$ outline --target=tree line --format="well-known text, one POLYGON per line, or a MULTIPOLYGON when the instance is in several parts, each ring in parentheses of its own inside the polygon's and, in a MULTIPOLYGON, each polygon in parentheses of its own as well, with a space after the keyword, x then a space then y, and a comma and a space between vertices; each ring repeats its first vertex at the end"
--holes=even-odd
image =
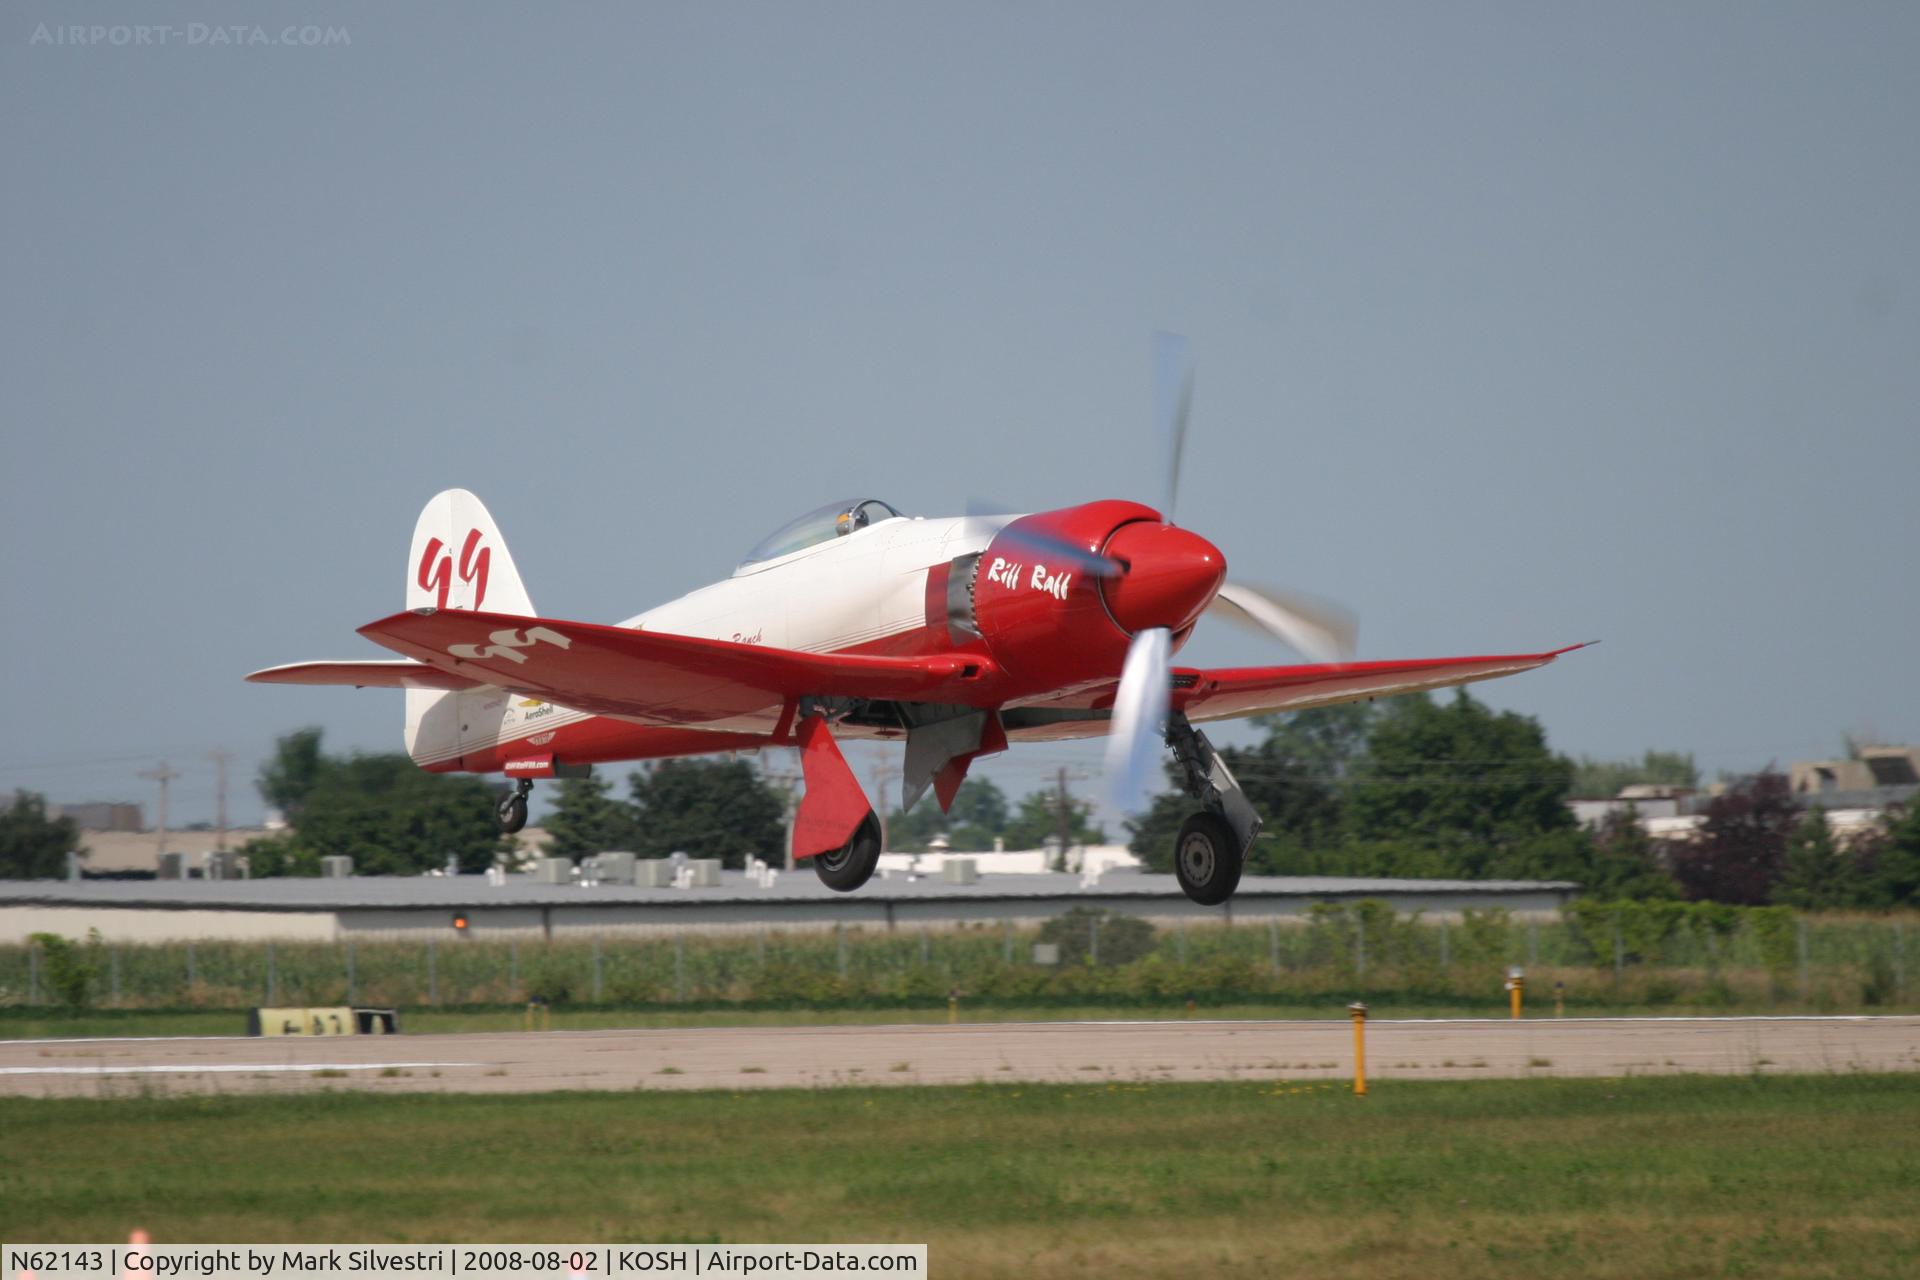
MULTIPOLYGON (((1920 803, 1892 812, 1880 825, 1841 841, 1820 809, 1800 809, 1784 776, 1770 770, 1736 781, 1708 801, 1701 826, 1686 841, 1655 842, 1630 810, 1616 810, 1594 829, 1582 828, 1567 804, 1569 796, 1648 782, 1697 784, 1691 757, 1650 751, 1638 762, 1574 761, 1553 751, 1537 719, 1512 712, 1496 713, 1462 689, 1446 699, 1417 695, 1260 719, 1260 741, 1220 752, 1266 823, 1248 861, 1249 874, 1571 880, 1599 899, 1680 899, 1821 909, 1920 906, 1920 803)), ((468 775, 426 773, 403 754, 329 754, 317 728, 282 736, 258 780, 263 799, 286 815, 288 828, 242 847, 254 876, 318 875, 322 855, 348 854, 359 874, 415 874, 448 866, 474 873, 515 854, 516 844, 498 832, 491 813, 499 784, 468 775)), ((747 759, 663 760, 630 773, 622 797, 608 777, 563 780, 555 789, 545 853, 571 859, 615 849, 657 858, 680 850, 737 868, 754 856, 777 862, 784 856, 787 798, 747 759)), ((1089 806, 1062 787, 1032 791, 1015 804, 989 779, 963 783, 948 815, 929 798, 888 820, 889 848, 924 849, 940 834, 955 852, 1037 848, 1064 829, 1071 844, 1103 843, 1089 806)), ((43 797, 19 792, 0 814, 0 878, 47 878, 64 874, 66 852, 82 848, 74 823, 49 816, 43 797)), ((1127 826, 1130 847, 1154 871, 1170 871, 1174 834, 1193 806, 1170 767, 1167 791, 1127 826)))
MULTIPOLYGON (((1677 899, 1822 908, 1920 905, 1920 805, 1911 805, 1841 846, 1820 809, 1800 810, 1783 775, 1770 770, 1735 781, 1708 801, 1701 826, 1687 840, 1655 841, 1629 807, 1613 810, 1595 830, 1580 826, 1567 802, 1575 794, 1615 794, 1634 783, 1698 784, 1691 756, 1650 750, 1639 762, 1574 761, 1552 751, 1537 719, 1512 712, 1496 713, 1462 689, 1446 700, 1418 694, 1381 703, 1356 703, 1261 719, 1262 741, 1220 751, 1266 823, 1247 863, 1250 874, 1570 880, 1602 899, 1677 899)), ((1173 835, 1194 804, 1175 785, 1130 829, 1132 850, 1154 869, 1171 869, 1173 835)))
MULTIPOLYGON (((786 797, 745 761, 683 758, 658 762, 629 776, 630 800, 620 800, 604 777, 564 780, 558 787, 545 825, 549 855, 577 859, 614 848, 652 857, 683 850, 737 868, 756 855, 776 864, 784 858, 786 797)), ((886 823, 888 849, 903 851, 926 850, 936 835, 946 835, 949 849, 962 852, 991 850, 997 841, 1014 851, 1037 848, 1064 828, 1070 844, 1103 843, 1106 834, 1094 824, 1088 803, 1052 790, 1035 791, 1011 807, 1003 790, 988 779, 969 779, 958 790, 950 813, 943 814, 929 795, 910 812, 894 808, 886 823)))
MULTIPOLYGON (((323 854, 351 855, 356 874, 415 874, 453 864, 461 871, 479 871, 517 856, 518 841, 499 832, 492 815, 499 784, 468 775, 427 773, 402 753, 334 755, 323 752, 318 728, 281 737, 259 780, 262 797, 286 816, 288 830, 244 846, 253 875, 318 875, 323 854)), ((619 849, 655 858, 681 850, 738 868, 754 855, 777 860, 784 847, 784 801, 747 761, 708 758, 662 761, 630 774, 626 800, 613 796, 611 781, 600 776, 561 781, 547 825, 547 854, 572 858, 619 849)))

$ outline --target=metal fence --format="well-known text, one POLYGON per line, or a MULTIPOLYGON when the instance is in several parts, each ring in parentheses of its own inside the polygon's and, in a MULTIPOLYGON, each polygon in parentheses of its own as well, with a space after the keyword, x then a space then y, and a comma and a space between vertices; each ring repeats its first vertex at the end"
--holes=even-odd
POLYGON ((836 928, 828 931, 571 938, 554 942, 492 940, 122 944, 78 943, 62 959, 32 945, 0 946, 0 1007, 239 1008, 257 1005, 381 1004, 408 1007, 508 1005, 539 997, 558 1004, 639 1006, 935 1003, 954 995, 1000 1003, 1314 1000, 1334 996, 1400 997, 1432 1003, 1496 1004, 1509 967, 1525 969, 1534 1000, 1560 994, 1588 1005, 1795 1005, 1824 1009, 1902 1007, 1917 997, 1908 980, 1919 927, 1915 921, 1738 913, 1716 924, 1684 919, 1653 930, 1639 917, 1517 921, 1496 910, 1440 921, 1397 915, 1380 903, 1318 908, 1300 922, 1150 927, 1138 920, 1095 913, 1068 915, 1039 929, 1010 923, 956 928, 836 928), (1049 941, 1065 963, 1036 964, 1036 942, 1049 941))

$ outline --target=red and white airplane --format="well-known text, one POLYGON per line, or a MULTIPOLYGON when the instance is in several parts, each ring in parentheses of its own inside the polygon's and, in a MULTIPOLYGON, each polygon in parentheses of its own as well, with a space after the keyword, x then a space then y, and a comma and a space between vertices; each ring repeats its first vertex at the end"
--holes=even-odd
MULTIPOLYGON (((834 502, 786 524, 755 547, 728 578, 611 626, 539 616, 492 517, 474 494, 457 488, 437 494, 419 515, 407 561, 406 610, 358 628, 401 660, 295 663, 252 673, 252 682, 404 688, 407 752, 426 770, 502 773, 517 783, 498 806, 504 830, 522 827, 533 778, 582 776, 595 764, 781 746, 799 748, 805 785, 793 828, 794 849, 832 890, 853 891, 870 879, 881 851, 881 825, 837 741, 904 741, 903 808, 932 790, 946 809, 974 760, 1018 743, 1109 736, 1108 778, 1123 809, 1142 802, 1165 743, 1197 805, 1175 840, 1175 875, 1194 902, 1218 905, 1232 894, 1261 821, 1197 724, 1487 680, 1541 666, 1573 647, 1535 653, 1392 661, 1351 661, 1352 624, 1328 609, 1227 582, 1225 558, 1213 544, 1144 504, 1109 499, 1023 516, 910 517, 874 498, 834 502), (1211 669, 1172 666, 1171 659, 1210 609, 1258 625, 1317 661, 1311 664, 1211 669)), ((1183 376, 1161 390, 1175 477, 1190 382, 1183 376)))

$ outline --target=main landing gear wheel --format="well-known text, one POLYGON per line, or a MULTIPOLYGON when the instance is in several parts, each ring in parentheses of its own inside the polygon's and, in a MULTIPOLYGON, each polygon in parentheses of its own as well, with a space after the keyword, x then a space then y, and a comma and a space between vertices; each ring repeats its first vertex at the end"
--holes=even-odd
POLYGON ((1181 888, 1191 900, 1202 905, 1218 905, 1231 897, 1241 878, 1243 860, 1238 840, 1224 817, 1208 812, 1192 814, 1183 824, 1175 842, 1174 869, 1181 888))
POLYGON ((882 846, 882 833, 877 816, 870 810, 848 844, 836 850, 816 855, 812 859, 816 873, 823 884, 835 891, 845 893, 857 890, 869 880, 876 869, 882 846))
POLYGON ((503 795, 496 807, 495 817, 503 833, 514 834, 523 829, 528 819, 528 796, 532 788, 531 779, 522 778, 517 781, 515 789, 503 795))

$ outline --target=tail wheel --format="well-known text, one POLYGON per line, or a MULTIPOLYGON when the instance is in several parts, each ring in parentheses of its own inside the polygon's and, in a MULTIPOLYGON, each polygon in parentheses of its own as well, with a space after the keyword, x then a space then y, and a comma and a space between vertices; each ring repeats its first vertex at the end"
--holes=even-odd
POLYGON ((504 795, 497 804, 495 813, 496 819, 503 833, 514 834, 523 829, 528 819, 528 803, 525 791, 515 791, 504 795))
POLYGON ((816 855, 811 860, 821 882, 834 891, 845 893, 857 890, 869 880, 875 871, 882 848, 882 832, 877 816, 870 810, 847 845, 839 849, 816 855))
POLYGON ((1182 825, 1174 848, 1174 870, 1181 888, 1191 900, 1202 905, 1219 905, 1231 897, 1241 878, 1243 859, 1237 837, 1223 817, 1209 812, 1191 815, 1182 825))

